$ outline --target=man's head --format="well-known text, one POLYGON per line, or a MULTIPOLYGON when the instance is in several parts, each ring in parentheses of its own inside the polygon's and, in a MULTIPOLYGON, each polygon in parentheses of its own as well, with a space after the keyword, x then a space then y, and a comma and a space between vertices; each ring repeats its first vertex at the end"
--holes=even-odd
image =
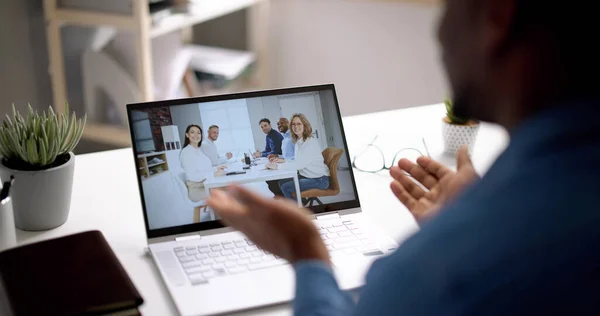
POLYGON ((589 80, 581 76, 596 74, 599 69, 598 50, 594 48, 592 54, 588 40, 594 37, 595 28, 592 8, 580 1, 575 5, 560 1, 528 0, 446 0, 446 7, 439 29, 438 34, 443 53, 443 60, 453 92, 455 108, 458 115, 499 123, 507 127, 511 127, 543 108, 566 99, 579 97, 583 94, 597 93, 598 89, 589 84, 589 80))
POLYGON ((270 120, 266 118, 264 118, 259 121, 259 125, 264 133, 267 134, 271 131, 272 128, 271 127, 270 120))
POLYGON ((279 132, 284 133, 285 133, 288 131, 289 127, 289 123, 288 119, 281 117, 277 123, 277 125, 279 132))
POLYGON ((216 141, 218 139, 219 135, 219 127, 216 125, 211 125, 208 130, 208 138, 212 140, 212 141, 216 141))

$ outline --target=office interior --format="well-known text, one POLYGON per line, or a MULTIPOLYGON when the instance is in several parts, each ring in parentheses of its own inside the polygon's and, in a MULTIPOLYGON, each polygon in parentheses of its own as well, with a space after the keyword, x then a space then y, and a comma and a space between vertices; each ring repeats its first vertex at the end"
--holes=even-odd
MULTIPOLYGON (((173 60, 168 49, 193 44, 243 51, 260 51, 265 54, 260 61, 263 81, 229 87, 226 92, 307 85, 325 83, 336 83, 342 116, 374 112, 440 102, 449 92, 439 59, 439 51, 435 36, 436 20, 441 10, 441 5, 429 0, 361 1, 335 0, 321 1, 281 0, 259 1, 268 3, 267 14, 259 17, 265 22, 258 26, 252 18, 254 1, 233 1, 230 7, 223 3, 211 17, 196 24, 182 26, 162 35, 152 37, 149 46, 154 58, 164 53, 165 60, 173 60), (260 38, 261 45, 252 42, 251 38, 260 38), (249 31, 259 28, 260 32, 249 31)), ((51 75, 51 62, 44 1, 7 0, 0 3, 0 14, 4 28, 11 31, 0 34, 0 41, 5 49, 0 50, 0 65, 4 79, 0 85, 0 115, 10 114, 12 103, 24 109, 28 102, 35 109, 42 110, 51 105, 68 101, 71 109, 79 113, 85 112, 84 66, 82 60, 86 53, 99 47, 121 65, 131 80, 117 81, 121 86, 136 80, 137 53, 130 51, 136 37, 131 32, 118 30, 112 39, 110 28, 80 23, 60 23, 62 60, 66 89, 60 100, 56 100, 51 75)), ((114 125, 122 128, 124 123, 115 112, 116 103, 104 92, 98 92, 100 114, 96 114, 75 153, 89 153, 104 150, 129 147, 131 143, 129 136, 123 129, 109 130, 103 127, 114 125), (94 121, 104 124, 98 129, 94 121)), ((131 1, 60 1, 55 1, 70 8, 93 4, 86 12, 118 12, 131 1), (125 3, 115 8, 113 4, 125 3)), ((153 78, 156 87, 166 81, 161 73, 170 62, 152 61, 153 78)), ((193 94, 219 93, 221 89, 208 90, 198 87, 193 94)), ((198 0, 193 2, 216 2, 211 0, 198 0)), ((178 92, 173 97, 187 96, 178 92)), ((159 99, 165 96, 155 95, 152 99, 159 99)), ((135 102, 145 99, 140 96, 135 102)))
MULTIPOLYGON (((177 157, 183 143, 185 127, 191 123, 202 125, 206 137, 208 125, 220 125, 220 136, 216 144, 221 154, 231 151, 237 160, 245 149, 264 149, 265 137, 257 122, 264 117, 270 119, 274 128, 279 117, 289 117, 294 106, 305 108, 320 135, 321 147, 345 148, 337 124, 325 124, 337 118, 330 95, 296 95, 283 98, 266 97, 218 105, 191 105, 134 113, 133 118, 139 125, 141 152, 134 152, 126 114, 124 105, 131 103, 330 83, 335 84, 340 112, 343 117, 442 102, 449 90, 441 64, 435 30, 442 7, 437 0, 147 0, 1 0, 0 5, 2 28, 0 35, 0 115, 11 114, 13 104, 22 114, 29 103, 36 112, 46 110, 50 104, 59 113, 69 109, 88 118, 82 139, 73 151, 77 156, 117 149, 130 152, 131 161, 123 162, 134 168, 133 160, 145 160, 145 177, 135 170, 145 193, 150 228, 167 227, 195 222, 193 205, 186 201, 187 195, 175 181, 181 170, 177 157), (180 144, 174 139, 166 142, 161 131, 168 126, 176 128, 180 144), (142 8, 144 14, 135 14, 136 8, 142 8)), ((143 226, 129 225, 122 215, 112 217, 87 210, 91 203, 113 209, 139 209, 137 195, 135 204, 121 203, 109 194, 102 197, 102 203, 88 202, 88 198, 100 195, 93 189, 86 193, 85 218, 119 228, 119 238, 103 231, 130 275, 140 272, 157 275, 155 267, 128 265, 133 260, 149 264, 150 260, 137 242, 147 243, 143 226), (122 256, 122 249, 132 252, 122 256)), ((354 199, 350 174, 351 162, 343 154, 336 168, 340 191, 336 196, 320 197, 323 204, 354 199)), ((119 182, 121 175, 113 172, 114 160, 94 164, 95 174, 115 174, 110 180, 119 182)), ((61 229, 84 230, 94 228, 73 215, 61 229)), ((26 234, 25 243, 59 236, 55 231, 26 234)), ((146 276, 134 279, 140 289, 157 289, 155 279, 146 276)), ((362 126, 349 131, 345 135, 373 135, 374 126, 362 126)), ((266 196, 270 194, 264 182, 245 184, 266 196)), ((201 212, 198 222, 210 221, 213 213, 201 212)), ((350 159, 361 148, 348 148, 350 159)), ((146 304, 156 301, 156 297, 148 296, 146 304)), ((159 295, 168 296, 161 284, 159 295)), ((396 148, 383 148, 387 152, 394 152, 396 148)))

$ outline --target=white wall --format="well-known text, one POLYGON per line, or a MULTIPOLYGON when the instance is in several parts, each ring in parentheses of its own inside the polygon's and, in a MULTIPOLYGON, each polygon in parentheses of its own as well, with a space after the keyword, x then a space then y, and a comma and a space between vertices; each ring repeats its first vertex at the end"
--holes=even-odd
POLYGON ((273 82, 275 86, 291 86, 330 83, 336 84, 341 111, 344 116, 441 102, 447 93, 445 78, 439 60, 436 37, 437 17, 441 8, 435 6, 400 2, 332 0, 273 0, 271 4, 271 54, 273 82))
POLYGON ((346 154, 347 149, 345 148, 343 140, 339 122, 339 120, 335 106, 333 95, 331 91, 328 90, 319 92, 323 113, 324 121, 326 122, 325 126, 327 137, 327 143, 329 147, 334 147, 342 149, 345 151, 339 163, 339 167, 344 168, 349 168, 350 165, 348 160, 346 158, 347 152, 346 154))
POLYGON ((270 120, 272 128, 277 128, 277 122, 281 115, 277 96, 269 96, 267 97, 251 98, 247 99, 248 111, 250 118, 250 122, 253 136, 256 148, 255 149, 264 150, 266 144, 265 140, 266 136, 260 127, 259 122, 262 118, 266 118, 270 120))
POLYGON ((170 107, 171 116, 173 125, 177 125, 179 132, 181 140, 181 145, 183 146, 185 139, 185 129, 191 124, 201 125, 202 124, 199 107, 197 103, 192 104, 174 106, 170 107))

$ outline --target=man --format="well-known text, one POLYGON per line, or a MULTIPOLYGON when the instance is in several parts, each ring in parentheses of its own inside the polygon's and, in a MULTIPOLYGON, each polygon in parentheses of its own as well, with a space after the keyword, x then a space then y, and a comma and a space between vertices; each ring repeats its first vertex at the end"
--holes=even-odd
POLYGON ((272 154, 268 156, 269 160, 271 161, 277 158, 283 158, 289 160, 293 159, 294 157, 295 144, 292 142, 291 133, 289 129, 289 120, 283 117, 278 120, 277 126, 279 131, 283 136, 282 147, 282 154, 280 155, 272 154))
POLYGON ((600 90, 594 79, 600 71, 600 48, 582 39, 593 37, 597 29, 593 2, 568 2, 532 0, 447 0, 439 34, 445 64, 453 91, 457 114, 500 124, 510 131, 511 143, 482 179, 477 178, 464 147, 460 150, 456 174, 428 158, 420 158, 415 165, 405 159, 390 171, 394 179, 391 189, 421 223, 421 230, 402 244, 394 254, 373 263, 357 305, 340 291, 332 275, 327 252, 314 226, 302 210, 284 201, 267 200, 237 187, 231 193, 216 192, 208 202, 227 223, 241 230, 261 247, 292 262, 296 272, 295 313, 306 315, 600 315, 600 213, 598 204, 600 171, 600 124, 596 123, 600 112, 600 90), (428 190, 423 190, 402 173, 407 171, 428 190))
MULTIPOLYGON (((282 147, 282 155, 270 154, 268 157, 271 162, 278 158, 282 158, 288 160, 294 160, 294 155, 295 145, 292 141, 291 137, 291 133, 289 129, 289 120, 283 117, 278 120, 277 126, 279 131, 283 136, 282 147)), ((284 196, 279 186, 279 180, 274 180, 270 181, 267 181, 268 189, 276 196, 282 197, 284 196)))
POLYGON ((227 152, 225 157, 219 156, 217 148, 214 142, 218 140, 219 134, 219 126, 215 125, 211 125, 208 130, 208 136, 205 142, 202 143, 201 148, 202 152, 210 159, 213 166, 220 165, 224 163, 228 160, 232 158, 232 152, 227 152))
POLYGON ((282 155, 282 151, 281 146, 282 146, 283 136, 272 128, 269 119, 264 118, 259 121, 259 124, 262 130, 266 135, 266 143, 265 148, 261 153, 258 149, 254 154, 254 157, 258 158, 259 157, 267 157, 272 154, 282 155))

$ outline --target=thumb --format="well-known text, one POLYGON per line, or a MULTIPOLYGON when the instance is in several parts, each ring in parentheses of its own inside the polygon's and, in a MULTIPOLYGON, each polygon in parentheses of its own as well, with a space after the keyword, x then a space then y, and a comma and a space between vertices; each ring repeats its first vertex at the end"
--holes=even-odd
POLYGON ((468 167, 473 169, 473 165, 469 155, 468 145, 462 145, 459 150, 457 156, 457 170, 460 170, 468 167))

